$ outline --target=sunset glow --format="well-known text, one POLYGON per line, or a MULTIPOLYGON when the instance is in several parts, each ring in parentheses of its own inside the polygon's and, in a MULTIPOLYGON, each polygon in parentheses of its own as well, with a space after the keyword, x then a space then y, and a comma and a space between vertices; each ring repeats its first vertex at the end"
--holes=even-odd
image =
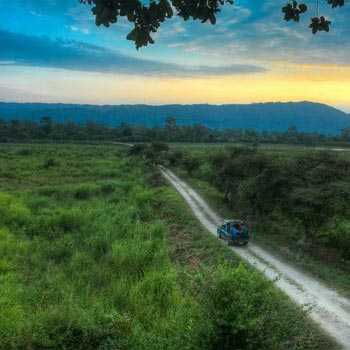
MULTIPOLYGON (((297 25, 286 24, 282 21, 275 1, 266 1, 262 7, 249 0, 237 2, 234 8, 226 8, 220 15, 216 26, 204 25, 173 20, 166 24, 156 36, 156 44, 138 51, 124 38, 130 25, 121 23, 109 28, 96 28, 89 8, 73 1, 28 1, 24 7, 19 0, 11 3, 12 10, 1 11, 0 39, 3 46, 0 53, 0 101, 21 101, 105 104, 140 103, 156 104, 177 103, 243 103, 277 101, 295 101, 306 100, 330 104, 350 111, 350 45, 342 39, 349 34, 350 28, 344 24, 349 10, 339 13, 337 19, 338 27, 329 33, 315 36, 309 33, 304 23, 297 25)), ((0 4, 0 11, 6 5, 0 4)))

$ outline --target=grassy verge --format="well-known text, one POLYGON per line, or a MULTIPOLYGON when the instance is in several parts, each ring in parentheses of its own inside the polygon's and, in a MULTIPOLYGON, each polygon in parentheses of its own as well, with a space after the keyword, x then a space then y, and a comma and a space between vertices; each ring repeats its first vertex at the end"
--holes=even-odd
POLYGON ((336 349, 335 345, 307 318, 307 314, 298 308, 259 274, 242 265, 232 253, 204 231, 191 214, 182 199, 140 160, 129 158, 115 146, 43 145, 12 146, 1 146, 0 161, 0 349, 108 350, 185 349, 336 349))

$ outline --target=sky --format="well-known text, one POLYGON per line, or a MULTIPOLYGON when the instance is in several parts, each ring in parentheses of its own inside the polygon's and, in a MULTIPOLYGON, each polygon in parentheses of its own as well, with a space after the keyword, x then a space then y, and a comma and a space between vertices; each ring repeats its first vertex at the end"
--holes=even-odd
POLYGON ((126 40, 126 35, 132 28, 132 24, 122 20, 108 28, 96 26, 89 6, 81 4, 78 0, 0 0, 0 101, 81 103, 96 104, 124 104, 211 103, 215 104, 290 101, 310 101, 326 103, 350 112, 350 24, 348 20, 350 13, 350 2, 341 10, 333 10, 322 1, 320 11, 333 21, 331 32, 313 35, 308 27, 310 19, 316 12, 315 0, 308 0, 309 10, 300 23, 288 23, 282 20, 281 8, 287 0, 236 0, 234 6, 226 5, 218 16, 216 26, 190 21, 184 21, 176 16, 162 25, 160 31, 154 35, 155 44, 136 51, 133 43, 126 40))

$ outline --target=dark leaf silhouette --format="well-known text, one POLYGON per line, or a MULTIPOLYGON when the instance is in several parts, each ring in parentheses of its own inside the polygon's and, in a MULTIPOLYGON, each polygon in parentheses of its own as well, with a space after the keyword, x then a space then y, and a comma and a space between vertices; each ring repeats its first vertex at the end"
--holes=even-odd
MULTIPOLYGON (((129 22, 133 23, 134 27, 127 36, 127 39, 133 41, 138 49, 149 44, 154 44, 152 33, 157 32, 163 22, 167 19, 171 18, 175 15, 186 21, 190 19, 195 20, 199 20, 203 23, 209 22, 213 25, 216 25, 217 16, 223 6, 234 4, 234 0, 166 0, 150 1, 148 6, 140 0, 78 0, 82 3, 88 4, 92 6, 92 10, 97 26, 103 25, 107 27, 117 22, 119 17, 126 17, 129 22)), ((307 0, 302 3, 294 0, 287 3, 282 9, 285 20, 299 22, 301 15, 305 14, 308 10, 307 0)), ((311 20, 310 28, 314 34, 320 31, 328 32, 332 23, 323 16, 319 17, 318 15, 311 20)), ((333 8, 345 6, 345 0, 325 0, 333 8)))

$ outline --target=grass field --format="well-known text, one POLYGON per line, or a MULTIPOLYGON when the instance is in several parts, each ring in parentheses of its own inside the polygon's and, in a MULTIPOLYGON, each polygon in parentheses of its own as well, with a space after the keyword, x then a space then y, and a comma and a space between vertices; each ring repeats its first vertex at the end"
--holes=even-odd
POLYGON ((85 349, 104 350, 129 349, 336 349, 335 344, 309 320, 306 313, 295 306, 269 282, 243 264, 228 250, 204 232, 176 192, 164 184, 157 171, 136 158, 128 158, 124 150, 115 146, 59 145, 0 145, 0 350, 23 349, 85 349))

